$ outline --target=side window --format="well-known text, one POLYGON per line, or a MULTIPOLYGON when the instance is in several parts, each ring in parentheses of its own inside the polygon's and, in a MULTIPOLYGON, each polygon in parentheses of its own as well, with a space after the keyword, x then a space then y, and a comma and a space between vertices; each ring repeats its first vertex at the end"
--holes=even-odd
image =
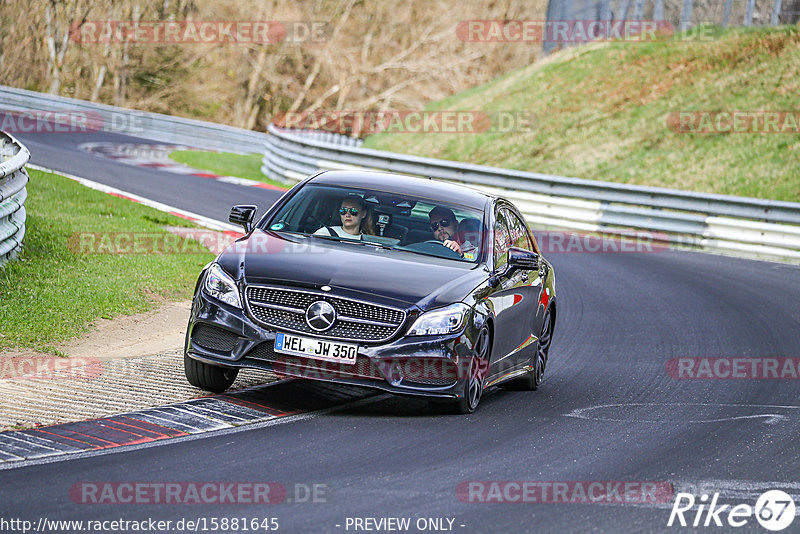
POLYGON ((500 210, 497 213, 494 229, 494 265, 495 269, 501 269, 507 264, 508 256, 508 250, 512 244, 509 229, 504 211, 500 210))
POLYGON ((513 246, 532 251, 537 251, 530 239, 528 235, 527 226, 516 214, 504 209, 503 212, 509 224, 509 228, 512 245, 513 246))

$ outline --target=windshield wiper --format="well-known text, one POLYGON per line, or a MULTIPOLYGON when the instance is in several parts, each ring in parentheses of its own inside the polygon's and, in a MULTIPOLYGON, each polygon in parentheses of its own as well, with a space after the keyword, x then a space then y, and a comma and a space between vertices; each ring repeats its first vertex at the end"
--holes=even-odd
POLYGON ((386 245, 387 244, 371 241, 361 241, 363 244, 373 246, 379 247, 386 250, 395 250, 392 246, 386 245))
POLYGON ((367 241, 359 239, 353 239, 343 238, 338 236, 318 235, 313 235, 313 237, 338 242, 342 242, 362 245, 366 245, 379 247, 383 249, 390 250, 395 250, 389 246, 382 243, 371 241, 367 241))
POLYGON ((316 234, 312 234, 313 237, 337 242, 354 243, 358 244, 363 243, 360 239, 354 239, 344 238, 337 236, 322 235, 316 234))
POLYGON ((325 239, 333 241, 343 241, 342 237, 335 236, 312 234, 313 237, 321 239, 325 239))

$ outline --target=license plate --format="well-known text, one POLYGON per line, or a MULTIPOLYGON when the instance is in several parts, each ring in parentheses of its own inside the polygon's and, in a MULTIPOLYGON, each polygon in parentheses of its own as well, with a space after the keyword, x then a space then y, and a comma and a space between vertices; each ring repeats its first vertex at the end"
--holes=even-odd
POLYGON ((348 364, 355 364, 358 348, 357 344, 349 344, 310 338, 288 334, 278 332, 276 336, 274 350, 277 352, 315 359, 348 364))

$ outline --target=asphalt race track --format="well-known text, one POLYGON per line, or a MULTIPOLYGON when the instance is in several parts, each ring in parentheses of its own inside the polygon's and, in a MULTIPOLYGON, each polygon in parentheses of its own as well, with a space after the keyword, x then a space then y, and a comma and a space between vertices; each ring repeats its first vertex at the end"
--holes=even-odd
POLYGON ((89 154, 79 149, 79 145, 92 142, 129 143, 148 142, 142 139, 121 134, 105 132, 93 132, 67 135, 57 133, 13 134, 32 152, 31 163, 75 175, 178 208, 197 213, 226 223, 231 206, 237 204, 256 204, 265 209, 281 196, 279 191, 227 184, 195 176, 159 172, 144 168, 124 164, 89 154))
MULTIPOLYGON (((0 516, 27 519, 122 519, 277 518, 280 532, 356 532, 354 518, 410 518, 413 533, 418 519, 445 518, 438 531, 472 532, 660 532, 689 529, 667 526, 674 495, 656 502, 581 502, 575 498, 550 502, 520 502, 519 491, 506 491, 509 502, 475 502, 463 487, 517 487, 506 484, 492 486, 485 481, 567 482, 570 488, 595 482, 647 482, 696 495, 719 493, 719 503, 754 505, 762 492, 777 488, 790 494, 800 507, 800 382, 795 379, 676 379, 666 366, 671 358, 800 358, 800 267, 681 251, 657 251, 649 253, 549 253, 557 273, 559 317, 544 385, 536 392, 488 391, 474 416, 433 416, 421 400, 375 395, 330 411, 282 418, 279 423, 256 425, 138 448, 134 447, 0 470, 0 516), (73 484, 112 482, 206 482, 275 482, 287 489, 286 498, 275 504, 90 504, 70 497, 73 484), (306 491, 317 485, 317 503, 306 491)), ((127 166, 78 152, 73 136, 40 134, 18 136, 31 150, 34 163, 72 173, 215 219, 226 220, 229 206, 236 203, 270 204, 280 193, 127 166)), ((753 516, 740 528, 729 527, 722 513, 723 527, 698 528, 714 532, 765 532, 753 516)), ((131 141, 132 137, 87 134, 78 141, 131 141)), ((783 532, 800 532, 798 518, 783 532)), ((685 517, 694 521, 696 507, 685 517)))

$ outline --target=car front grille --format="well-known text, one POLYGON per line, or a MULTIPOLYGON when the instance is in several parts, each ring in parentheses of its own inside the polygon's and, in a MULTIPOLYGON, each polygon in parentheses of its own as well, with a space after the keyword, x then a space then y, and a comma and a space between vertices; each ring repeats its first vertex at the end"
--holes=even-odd
POLYGON ((405 319, 405 311, 397 309, 320 293, 290 289, 260 286, 249 286, 246 290, 246 300, 251 316, 259 323, 269 327, 300 333, 310 334, 327 338, 353 341, 378 342, 387 340, 397 333, 405 319), (331 328, 321 332, 313 330, 305 321, 306 310, 313 303, 320 300, 331 304, 336 311, 337 317, 331 328))
POLYGON ((193 328, 191 337, 192 343, 203 348, 212 350, 229 352, 233 350, 239 338, 237 334, 211 325, 200 323, 193 328))

